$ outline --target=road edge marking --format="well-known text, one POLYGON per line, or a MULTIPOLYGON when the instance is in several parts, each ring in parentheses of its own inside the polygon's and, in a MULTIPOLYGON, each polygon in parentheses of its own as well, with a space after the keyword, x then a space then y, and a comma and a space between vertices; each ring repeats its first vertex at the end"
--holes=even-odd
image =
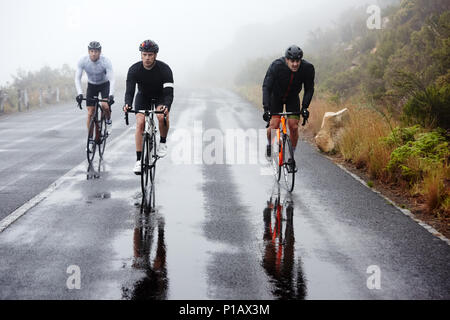
POLYGON ((423 221, 415 217, 410 210, 399 207, 394 201, 390 199, 379 191, 373 188, 369 187, 365 181, 360 177, 350 171, 346 168, 340 164, 333 161, 333 159, 325 155, 325 157, 331 161, 340 168, 371 191, 379 195, 383 198, 390 204, 400 211, 402 213, 410 218, 434 236, 445 242, 448 245, 450 245, 450 240, 441 233, 423 221))
MULTIPOLYGON (((59 187, 68 177, 72 175, 86 165, 86 158, 82 162, 71 169, 66 173, 55 181, 51 183, 48 187, 18 208, 0 221, 0 233, 1 233, 17 220, 24 215, 31 209, 37 205, 45 199, 59 187)), ((110 144, 110 149, 124 136, 130 131, 136 127, 132 126, 128 128, 126 128, 124 132, 113 140, 110 144)))

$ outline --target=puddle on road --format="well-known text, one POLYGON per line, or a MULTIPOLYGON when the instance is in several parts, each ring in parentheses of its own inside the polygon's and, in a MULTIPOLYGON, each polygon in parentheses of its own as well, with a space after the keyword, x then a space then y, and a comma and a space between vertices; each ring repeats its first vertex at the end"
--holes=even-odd
POLYGON ((114 241, 113 245, 116 255, 113 264, 114 269, 124 271, 125 279, 120 287, 122 299, 131 300, 158 300, 167 299, 169 279, 168 280, 167 272, 165 234, 165 222, 163 217, 156 211, 148 215, 136 210, 134 217, 134 221, 127 221, 134 226, 122 232, 114 241))
POLYGON ((111 193, 109 192, 99 192, 88 196, 88 203, 90 200, 97 199, 110 199, 111 197, 111 193))

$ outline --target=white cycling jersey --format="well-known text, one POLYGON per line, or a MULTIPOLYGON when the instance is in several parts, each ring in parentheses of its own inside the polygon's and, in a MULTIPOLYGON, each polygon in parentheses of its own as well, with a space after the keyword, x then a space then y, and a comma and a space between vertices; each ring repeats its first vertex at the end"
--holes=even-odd
POLYGON ((86 73, 88 78, 88 83, 95 84, 95 85, 102 84, 110 80, 110 95, 114 95, 114 87, 115 83, 112 65, 109 59, 101 55, 98 60, 94 62, 91 60, 89 56, 84 56, 79 60, 75 77, 75 83, 78 95, 83 93, 81 85, 81 81, 83 69, 86 73))

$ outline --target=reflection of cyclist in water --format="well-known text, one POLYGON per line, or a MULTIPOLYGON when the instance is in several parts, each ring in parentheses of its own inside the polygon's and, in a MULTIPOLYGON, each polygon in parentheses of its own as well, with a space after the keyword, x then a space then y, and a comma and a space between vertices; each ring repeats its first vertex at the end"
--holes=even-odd
POLYGON ((274 288, 272 292, 274 296, 280 299, 304 299, 306 294, 306 288, 299 260, 296 280, 294 275, 295 269, 295 264, 294 260, 295 252, 295 242, 293 226, 293 213, 294 209, 292 199, 291 201, 289 192, 283 204, 280 201, 280 191, 278 183, 278 193, 272 194, 264 211, 264 234, 263 238, 265 247, 262 264, 274 284, 274 288))
POLYGON ((123 298, 135 300, 163 300, 167 299, 167 290, 168 284, 166 260, 166 249, 164 235, 164 221, 161 216, 157 222, 154 216, 150 216, 145 218, 140 217, 136 224, 134 231, 134 251, 133 268, 145 271, 146 276, 138 281, 134 285, 130 294, 127 289, 123 289, 123 298), (157 243, 156 252, 152 260, 152 248, 154 241, 155 231, 157 231, 157 243), (157 229, 155 228, 157 223, 157 229))

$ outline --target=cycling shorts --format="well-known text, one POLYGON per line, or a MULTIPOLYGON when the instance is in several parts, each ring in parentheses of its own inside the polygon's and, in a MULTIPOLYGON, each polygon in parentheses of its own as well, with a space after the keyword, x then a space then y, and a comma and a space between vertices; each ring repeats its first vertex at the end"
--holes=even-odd
MULTIPOLYGON (((285 102, 273 96, 271 98, 270 112, 273 113, 282 113, 283 111, 283 106, 286 105, 286 112, 300 112, 300 100, 298 96, 291 98, 285 102)), ((291 115, 287 117, 289 118, 287 119, 293 119, 300 120, 300 115, 291 115)))
POLYGON ((135 111, 140 110, 150 110, 151 106, 152 100, 155 100, 155 108, 159 105, 163 105, 164 103, 163 97, 153 98, 148 97, 144 95, 140 92, 136 94, 134 106, 135 104, 135 111))
POLYGON ((104 99, 108 99, 110 90, 110 83, 108 80, 107 82, 100 84, 96 85, 94 84, 88 83, 86 96, 87 102, 87 106, 95 106, 95 100, 93 100, 94 96, 98 96, 100 99, 99 93, 101 94, 101 98, 104 99))

